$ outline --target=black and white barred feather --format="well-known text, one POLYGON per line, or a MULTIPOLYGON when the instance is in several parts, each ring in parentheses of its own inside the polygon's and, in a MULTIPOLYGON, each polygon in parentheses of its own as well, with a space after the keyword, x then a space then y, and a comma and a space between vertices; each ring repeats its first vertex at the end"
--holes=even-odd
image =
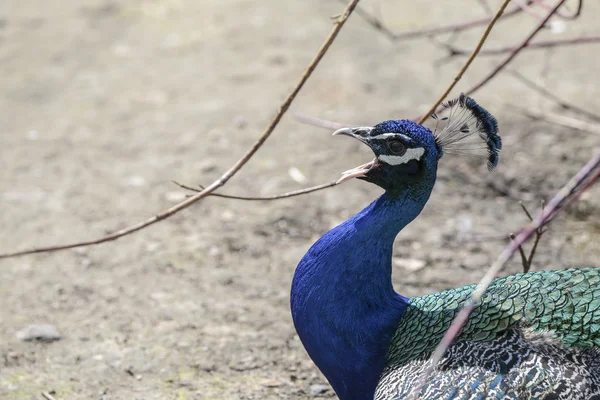
POLYGON ((501 139, 498 133, 498 123, 495 117, 471 98, 462 93, 458 98, 442 103, 444 107, 449 108, 449 115, 441 118, 435 114, 430 116, 437 121, 434 133, 436 140, 436 144, 444 153, 473 155, 487 158, 487 165, 490 170, 497 166, 499 159, 499 151, 502 147, 501 139), (440 128, 440 124, 445 125, 440 128))

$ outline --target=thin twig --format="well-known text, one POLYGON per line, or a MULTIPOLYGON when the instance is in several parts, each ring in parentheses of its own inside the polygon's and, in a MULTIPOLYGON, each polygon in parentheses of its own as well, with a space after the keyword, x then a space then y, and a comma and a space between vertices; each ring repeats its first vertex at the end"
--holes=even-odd
POLYGON ((140 230, 154 224, 179 212, 209 195, 217 189, 222 186, 242 168, 266 141, 282 118, 299 92, 327 51, 359 1, 360 0, 350 0, 343 12, 336 21, 331 31, 307 67, 291 92, 279 108, 275 116, 260 136, 247 152, 228 170, 222 176, 200 192, 144 221, 100 238, 63 245, 36 248, 0 254, 0 258, 6 258, 44 252, 51 252, 73 248, 94 245, 115 240, 140 230))
MULTIPOLYGON (((395 34, 390 30, 376 17, 367 12, 360 7, 357 7, 355 10, 356 15, 360 16, 362 18, 368 23, 374 27, 374 28, 382 33, 391 40, 395 40, 395 34)), ((339 0, 340 3, 345 3, 345 0, 339 0)))
POLYGON ((500 270, 524 242, 530 238, 538 228, 542 227, 553 214, 573 193, 578 186, 577 197, 593 183, 600 175, 600 154, 597 154, 558 192, 529 225, 521 230, 502 252, 498 258, 492 265, 476 287, 468 301, 455 318, 442 339, 430 357, 431 362, 422 375, 416 393, 420 393, 425 383, 449 347, 459 335, 470 314, 492 281, 500 270), (588 178, 587 184, 580 186, 588 178))
POLYGON ((492 11, 491 7, 487 4, 486 0, 478 0, 478 1, 480 5, 484 10, 488 16, 490 16, 492 15, 492 11))
POLYGON ((528 218, 530 222, 533 222, 533 218, 532 216, 522 201, 519 201, 519 204, 524 212, 528 218))
MULTIPOLYGON (((559 11, 556 13, 560 18, 568 20, 572 20, 577 18, 580 16, 582 9, 583 0, 578 0, 578 5, 574 13, 570 15, 566 15, 559 11)), ((552 8, 542 1, 538 0, 533 0, 534 2, 547 10, 551 9, 552 8)))
POLYGON ((289 111, 293 116, 297 120, 302 123, 320 127, 331 130, 335 130, 343 128, 349 127, 350 125, 343 124, 339 122, 331 121, 305 115, 294 110, 289 111))
POLYGON ((533 0, 526 3, 527 2, 523 2, 520 0, 513 0, 513 3, 517 4, 525 13, 539 20, 540 20, 544 17, 536 10, 530 5, 536 2, 536 0, 533 0))
MULTIPOLYGON (((482 25, 486 25, 490 23, 492 19, 488 16, 483 17, 460 23, 439 26, 398 33, 394 33, 384 26, 382 22, 364 11, 360 11, 360 16, 362 17, 377 30, 381 32, 390 39, 396 41, 401 41, 423 37, 429 37, 446 33, 451 32, 455 33, 482 25)), ((523 11, 520 7, 516 7, 504 13, 502 19, 516 15, 523 11)), ((533 0, 530 0, 526 3, 530 4, 533 0)))
MULTIPOLYGON (((268 201, 275 200, 297 196, 314 192, 335 186, 340 184, 336 181, 319 185, 303 189, 282 193, 275 195, 258 197, 260 196, 242 196, 223 194, 214 192, 209 195, 222 198, 252 201, 268 201)), ((172 182, 176 185, 184 189, 196 192, 200 192, 206 188, 199 184, 200 190, 190 186, 173 181, 172 182)))
MULTIPOLYGON (((527 257, 522 246, 519 246, 518 249, 521 259, 524 272, 528 272, 529 268, 529 265, 527 257)), ((513 233, 509 234, 509 238, 513 241, 515 240, 515 236, 513 233)))
POLYGON ((535 256, 536 250, 543 234, 546 231, 542 228, 538 228, 537 230, 536 228, 534 242, 530 251, 529 256, 527 260, 526 268, 524 268, 524 272, 526 273, 530 271, 534 256, 535 256))
MULTIPOLYGON (((560 97, 554 94, 542 86, 536 83, 523 75, 519 72, 511 69, 509 72, 512 75, 526 86, 535 91, 544 97, 548 99, 557 103, 561 108, 574 111, 587 117, 597 122, 600 122, 600 116, 581 108, 580 107, 566 102, 560 97)), ((600 41, 600 36, 598 38, 600 41)))
MULTIPOLYGON (((531 249, 528 258, 525 254, 522 246, 519 246, 519 251, 522 259, 523 269, 525 273, 529 272, 539 243, 543 235, 547 231, 542 227, 535 229, 535 237, 534 242, 531 249)), ((531 223, 535 220, 522 201, 520 201, 519 204, 531 223)), ((545 203, 542 199, 541 205, 542 211, 545 203)), ((515 240, 514 239, 514 235, 511 233, 511 239, 515 240)), ((550 221, 548 220, 544 223, 546 224, 550 221)))
POLYGON ((466 92, 468 94, 472 94, 482 87, 498 74, 503 69, 520 53, 546 24, 563 4, 567 0, 560 0, 546 16, 524 40, 519 46, 515 47, 509 55, 498 65, 484 78, 478 83, 466 92))
POLYGON ((600 167, 588 180, 581 185, 581 187, 569 196, 563 204, 549 216, 544 224, 545 225, 554 219, 556 215, 564 209, 568 207, 573 203, 578 200, 582 193, 590 187, 600 176, 600 167))
MULTIPOLYGON (((600 42, 600 35, 592 35, 588 36, 583 36, 572 38, 565 38, 549 40, 542 40, 532 43, 527 44, 524 49, 528 50, 543 49, 569 45, 582 44, 596 43, 600 42)), ((447 43, 435 42, 449 51, 448 59, 457 56, 465 56, 471 53, 469 50, 455 47, 447 43)), ((515 46, 503 46, 505 47, 500 47, 488 49, 482 49, 479 54, 480 56, 485 55, 496 55, 508 53, 514 50, 515 46)))
POLYGON ((427 118, 432 114, 433 114, 438 107, 447 97, 450 92, 462 77, 463 75, 474 60, 481 49, 493 27, 497 21, 502 15, 505 9, 510 2, 510 0, 505 0, 500 8, 488 25, 472 54, 447 89, 426 113, 421 118, 418 122, 420 124, 424 123, 427 118))
POLYGON ((595 133, 600 135, 600 126, 597 124, 590 123, 571 117, 549 113, 544 113, 537 111, 522 108, 510 103, 506 103, 505 105, 521 113, 525 116, 535 120, 540 120, 545 122, 562 126, 585 132, 595 133))

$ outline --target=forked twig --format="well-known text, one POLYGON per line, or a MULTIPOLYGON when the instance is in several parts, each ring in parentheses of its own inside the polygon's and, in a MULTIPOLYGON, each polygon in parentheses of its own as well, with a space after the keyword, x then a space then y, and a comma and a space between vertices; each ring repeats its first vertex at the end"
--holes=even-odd
POLYGON ((563 4, 567 0, 560 0, 548 13, 546 16, 535 28, 521 43, 519 46, 515 47, 507 57, 499 64, 484 78, 465 93, 468 94, 472 94, 482 87, 493 78, 513 60, 529 43, 537 34, 537 33, 543 29, 546 24, 563 4))
POLYGON ((331 31, 288 96, 279 108, 276 114, 269 124, 248 151, 228 170, 219 178, 203 190, 196 194, 144 221, 113 233, 96 239, 55 246, 43 247, 5 253, 0 254, 0 259, 44 252, 51 252, 73 248, 94 245, 115 240, 154 224, 179 212, 206 197, 223 185, 241 169, 253 156, 269 137, 284 115, 299 92, 327 51, 359 1, 360 0, 350 0, 342 13, 337 19, 331 31))
MULTIPOLYGON (((489 25, 493 18, 487 16, 460 23, 451 24, 443 26, 419 29, 411 31, 396 33, 391 32, 381 21, 360 8, 357 8, 356 12, 368 23, 375 29, 382 33, 391 40, 396 41, 412 39, 423 37, 438 35, 445 33, 451 32, 455 33, 482 25, 489 25)), ((518 6, 506 12, 505 12, 501 19, 504 19, 516 15, 524 10, 518 6)), ((534 1, 530 0, 526 4, 530 4, 534 1)))
POLYGON ((600 125, 588 122, 575 118, 562 115, 557 115, 550 113, 544 113, 519 107, 507 102, 505 105, 519 112, 525 116, 534 120, 539 120, 569 128, 581 131, 594 133, 600 135, 600 125))
MULTIPOLYGON (((578 5, 575 11, 570 15, 561 13, 559 10, 556 15, 563 19, 570 20, 578 18, 581 13, 582 9, 583 0, 578 0, 578 5)), ((534 0, 535 3, 540 5, 544 8, 548 10, 550 9, 550 6, 546 5, 543 1, 538 0, 534 0)))
MULTIPOLYGON (((535 235, 534 242, 530 251, 529 256, 526 256, 525 252, 521 244, 518 248, 521 258, 524 272, 526 273, 530 271, 531 265, 541 238, 546 231, 546 230, 543 226, 535 229, 535 235)), ((523 203, 524 202, 519 201, 519 204, 527 216, 531 223, 533 223, 534 219, 523 203)), ((509 236, 511 240, 515 241, 515 236, 511 233, 509 236)), ((542 211, 545 203, 542 199, 541 205, 542 211)), ((548 220, 544 225, 548 223, 548 220)))
MULTIPOLYGON (((521 44, 514 48, 508 56, 487 75, 475 85, 469 89, 465 91, 465 94, 470 95, 477 91, 491 80, 509 64, 529 43, 546 24, 566 0, 560 0, 555 6, 526 38, 521 43, 521 44)), ((437 100, 435 107, 433 107, 425 114, 420 118, 420 123, 424 122, 428 117, 430 115, 434 113, 439 113, 444 109, 438 105, 446 98, 444 97, 437 100)), ((451 86, 453 87, 456 81, 457 77, 451 86)))
POLYGON ((461 78, 471 64, 477 56, 493 27, 497 21, 502 15, 505 9, 510 2, 510 0, 505 0, 500 8, 488 25, 477 45, 468 59, 452 82, 446 90, 427 112, 422 116, 418 122, 420 124, 424 123, 427 118, 436 111, 438 107, 448 96, 451 91, 461 78))
MULTIPOLYGON (((595 43, 600 42, 600 35, 592 35, 588 36, 581 36, 573 38, 565 38, 549 40, 542 40, 527 44, 524 48, 525 50, 544 49, 569 45, 595 43)), ((471 53, 466 49, 457 48, 450 44, 436 41, 436 43, 448 50, 450 58, 457 56, 465 56, 471 53)), ((478 55, 496 55, 508 53, 514 50, 514 46, 505 46, 488 49, 482 49, 478 55)))
POLYGON ((461 309, 442 339, 430 357, 431 362, 422 375, 416 393, 420 393, 427 380, 449 347, 459 335, 470 314, 492 281, 500 270, 524 242, 534 235, 537 229, 543 226, 556 214, 557 210, 564 208, 565 204, 569 204, 580 196, 600 175, 600 154, 597 154, 551 199, 547 206, 543 208, 533 221, 516 235, 515 239, 508 244, 478 284, 465 306, 461 309))
POLYGON ((526 86, 538 93, 542 96, 550 100, 555 102, 562 108, 567 110, 571 110, 583 115, 597 122, 600 122, 600 116, 581 108, 580 107, 566 102, 565 100, 554 94, 542 86, 529 79, 519 72, 511 69, 509 72, 511 75, 517 79, 526 86))
MULTIPOLYGON (((332 182, 294 191, 286 192, 275 195, 267 196, 245 196, 231 195, 212 192, 210 195, 215 197, 251 201, 268 201, 275 200, 297 196, 314 192, 335 186, 339 184, 337 180, 332 182)), ((202 185, 198 185, 200 189, 195 188, 187 185, 172 181, 176 185, 184 189, 196 192, 200 192, 206 188, 202 185)))
POLYGON ((311 125, 320 127, 331 130, 336 130, 350 126, 339 122, 327 120, 322 119, 306 115, 293 110, 290 111, 294 118, 303 123, 311 125))

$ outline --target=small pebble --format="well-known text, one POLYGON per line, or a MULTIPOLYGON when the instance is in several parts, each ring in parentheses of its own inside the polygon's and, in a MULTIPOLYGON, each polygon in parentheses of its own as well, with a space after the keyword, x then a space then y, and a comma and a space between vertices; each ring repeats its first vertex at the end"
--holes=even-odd
POLYGON ((125 183, 129 186, 136 187, 141 187, 145 185, 146 181, 144 177, 135 175, 127 178, 125 183))
POLYGON ((393 261, 394 266, 398 266, 410 271, 417 271, 425 267, 426 265, 426 261, 418 259, 402 258, 394 258, 393 261))
POLYGON ((168 201, 173 202, 178 202, 183 201, 186 197, 186 193, 178 191, 170 191, 165 193, 165 197, 168 201))
POLYGON ((59 333, 57 329, 54 325, 46 324, 34 324, 22 329, 15 334, 17 338, 22 341, 34 341, 51 342, 56 341, 61 339, 61 335, 59 333))
POLYGON ((329 386, 325 385, 317 384, 315 384, 310 386, 310 392, 311 396, 316 396, 320 394, 324 393, 329 390, 329 386))
POLYGON ((304 175, 299 169, 295 167, 291 167, 288 171, 289 174, 292 179, 298 183, 302 184, 307 182, 308 180, 307 179, 304 175))

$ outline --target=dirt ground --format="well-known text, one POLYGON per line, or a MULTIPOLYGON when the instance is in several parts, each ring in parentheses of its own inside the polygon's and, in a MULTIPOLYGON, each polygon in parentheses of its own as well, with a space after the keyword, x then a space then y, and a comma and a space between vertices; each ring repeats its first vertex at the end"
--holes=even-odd
MULTIPOLYGON (((186 193, 170 183, 172 179, 192 185, 212 182, 241 155, 267 124, 332 26, 330 18, 342 9, 338 1, 156 0, 109 1, 105 0, 3 0, 0 11, 0 252, 92 238, 140 221, 180 201, 186 193)), ((42 391, 52 392, 55 399, 293 399, 328 398, 334 395, 301 346, 292 325, 287 298, 294 268, 309 246, 327 230, 361 209, 381 192, 376 187, 357 181, 299 198, 253 203, 211 198, 159 224, 118 241, 94 247, 0 261, 0 399, 40 399, 42 391), (62 339, 50 343, 21 341, 16 333, 32 324, 54 324, 62 339)), ((499 168, 491 174, 476 160, 447 155, 441 162, 438 182, 429 204, 419 218, 398 236, 394 254, 395 284, 398 291, 410 297, 475 282, 506 243, 505 236, 526 222, 517 200, 535 210, 540 199, 547 199, 600 148, 600 134, 566 128, 526 118, 507 104, 557 115, 566 114, 505 74, 474 96, 498 116, 504 145, 499 168)), ((425 111, 457 71, 462 59, 435 64, 447 53, 424 39, 395 44, 354 15, 293 106, 307 115, 361 125, 392 118, 413 117, 425 111)), ((288 114, 261 152, 222 190, 227 193, 266 195, 330 181, 347 169, 370 160, 369 150, 346 138, 332 138, 327 130, 299 123, 288 114)), ((600 115, 597 45, 524 53, 512 66, 565 99, 600 115)), ((597 186, 584 195, 580 203, 555 221, 541 243, 533 269, 597 265, 600 248, 600 190, 597 186)), ((407 1, 364 1, 363 8, 384 14, 386 22, 396 31, 468 19, 485 13, 478 1, 416 2, 407 1)), ((587 2, 581 20, 556 26, 543 37, 565 37, 594 32, 600 4, 587 2)), ((526 16, 500 24, 488 47, 518 39, 538 22, 526 16)), ((475 83, 499 58, 480 58, 458 87, 457 93, 475 83)), ((472 47, 481 29, 458 36, 457 45, 472 47)), ((516 257, 502 274, 521 271, 516 257)))

